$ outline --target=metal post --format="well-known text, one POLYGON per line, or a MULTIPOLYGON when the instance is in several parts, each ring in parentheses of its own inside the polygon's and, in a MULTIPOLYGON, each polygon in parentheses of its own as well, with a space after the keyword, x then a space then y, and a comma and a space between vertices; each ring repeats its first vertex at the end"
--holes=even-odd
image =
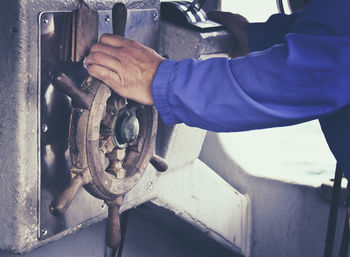
POLYGON ((341 190, 342 172, 340 168, 339 164, 337 164, 335 174, 333 189, 332 199, 328 224, 327 232, 326 241, 324 253, 324 257, 332 257, 333 250, 334 246, 335 231, 336 231, 337 218, 339 203, 341 190))
POLYGON ((348 181, 347 190, 346 206, 347 210, 346 217, 345 219, 343 232, 340 250, 339 253, 339 257, 346 257, 348 252, 348 249, 350 241, 350 232, 349 221, 350 203, 350 184, 348 181))

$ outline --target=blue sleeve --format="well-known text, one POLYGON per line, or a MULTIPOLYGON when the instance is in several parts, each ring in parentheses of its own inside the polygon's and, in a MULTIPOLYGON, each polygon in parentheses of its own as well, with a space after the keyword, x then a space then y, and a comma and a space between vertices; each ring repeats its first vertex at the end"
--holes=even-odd
POLYGON ((296 20, 297 20, 301 13, 302 12, 298 11, 290 15, 280 14, 275 14, 270 17, 265 23, 250 23, 248 26, 248 30, 249 46, 251 51, 261 51, 269 48, 276 44, 284 43, 284 38, 286 34, 290 31, 296 20))
POLYGON ((153 95, 155 104, 162 119, 168 125, 183 122, 190 126, 195 126, 214 131, 238 131, 290 125, 325 116, 349 104, 350 100, 350 39, 348 27, 350 23, 350 2, 346 0, 329 1, 325 0, 314 0, 304 11, 285 38, 285 42, 263 51, 251 53, 244 57, 229 60, 224 58, 216 58, 204 61, 200 61, 189 59, 178 61, 166 60, 162 62, 153 81, 153 95))

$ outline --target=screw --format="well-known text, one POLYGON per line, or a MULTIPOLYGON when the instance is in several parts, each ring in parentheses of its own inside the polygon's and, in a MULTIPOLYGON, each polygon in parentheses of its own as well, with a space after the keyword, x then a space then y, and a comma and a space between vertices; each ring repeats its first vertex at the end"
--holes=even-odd
POLYGON ((42 19, 42 21, 45 25, 46 24, 49 22, 47 17, 45 15, 42 19))
POLYGON ((149 181, 148 186, 149 191, 151 191, 153 187, 153 183, 151 181, 150 183, 149 181))
POLYGON ((158 21, 158 14, 156 13, 154 13, 152 17, 153 21, 156 22, 158 21))
POLYGON ((46 236, 48 232, 47 229, 43 228, 41 231, 42 235, 45 236, 46 236))
POLYGON ((48 125, 47 124, 43 124, 42 127, 42 132, 45 133, 48 131, 48 125))
POLYGON ((105 18, 105 23, 109 23, 110 22, 110 18, 109 15, 106 15, 105 18))
POLYGON ((102 203, 101 208, 104 209, 106 205, 105 203, 102 203))

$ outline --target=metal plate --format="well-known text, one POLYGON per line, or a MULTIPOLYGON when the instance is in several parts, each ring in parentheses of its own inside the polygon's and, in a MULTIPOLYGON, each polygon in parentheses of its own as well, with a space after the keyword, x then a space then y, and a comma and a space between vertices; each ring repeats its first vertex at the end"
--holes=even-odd
POLYGON ((152 48, 156 48, 158 40, 158 38, 154 36, 157 35, 158 29, 159 17, 157 9, 144 9, 140 10, 137 9, 133 10, 127 10, 127 18, 125 32, 125 37, 130 39, 135 40, 147 46, 152 48))
MULTIPOLYGON (((56 217, 50 214, 49 209, 52 200, 60 194, 66 186, 70 178, 69 171, 71 167, 71 163, 68 148, 68 131, 71 107, 71 101, 65 94, 54 88, 49 80, 50 72, 63 71, 79 86, 87 76, 87 72, 82 62, 77 63, 69 62, 71 26, 72 12, 45 12, 40 14, 39 18, 40 30, 40 50, 41 58, 40 81, 40 122, 41 126, 40 145, 40 157, 41 173, 39 218, 40 229, 38 237, 44 239, 85 222, 98 216, 105 215, 106 209, 103 202, 93 197, 84 190, 80 190, 68 209, 63 215, 56 217)), ((99 18, 98 35, 105 33, 112 33, 112 16, 111 11, 99 11, 99 18)))

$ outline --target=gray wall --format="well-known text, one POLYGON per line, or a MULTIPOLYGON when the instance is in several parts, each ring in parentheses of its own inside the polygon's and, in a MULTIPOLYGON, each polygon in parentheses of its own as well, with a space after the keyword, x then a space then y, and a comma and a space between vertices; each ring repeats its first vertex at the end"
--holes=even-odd
MULTIPOLYGON (((219 257, 215 254, 210 254, 211 250, 198 248, 198 245, 192 245, 192 236, 191 232, 182 234, 177 233, 173 233, 169 226, 163 226, 149 219, 149 217, 145 218, 135 211, 131 211, 128 219, 125 237, 125 243, 121 257, 219 257)), ((110 253, 105 255, 105 230, 106 222, 104 221, 79 231, 72 235, 67 236, 57 241, 48 244, 24 255, 26 257, 78 257, 82 256, 87 257, 110 257, 110 253)), ((10 254, 0 250, 0 257, 16 257, 22 255, 10 254)), ((173 223, 178 227, 183 226, 179 223, 173 223)), ((220 257, 228 255, 218 253, 220 257)))

